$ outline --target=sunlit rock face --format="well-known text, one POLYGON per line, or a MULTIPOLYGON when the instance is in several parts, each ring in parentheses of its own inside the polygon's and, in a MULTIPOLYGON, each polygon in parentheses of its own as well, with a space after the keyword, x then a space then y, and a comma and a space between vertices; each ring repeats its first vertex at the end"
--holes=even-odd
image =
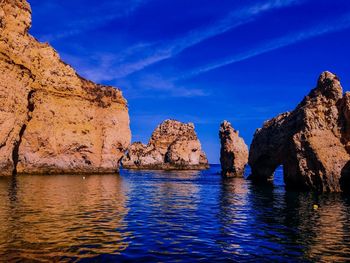
POLYGON ((0 175, 9 175, 13 173, 89 173, 112 172, 117 171, 120 159, 129 145, 131 136, 129 126, 129 119, 127 103, 123 97, 121 91, 112 87, 97 85, 78 76, 74 69, 60 60, 59 56, 54 49, 45 43, 40 43, 27 33, 31 25, 31 10, 29 4, 24 0, 2 0, 0 4, 0 153, 0 175))
POLYGON ((220 125, 219 135, 221 143, 220 160, 221 165, 222 169, 222 175, 225 177, 243 177, 245 168, 248 162, 248 148, 243 139, 239 136, 239 132, 232 127, 231 123, 225 121, 220 125))
POLYGON ((286 188, 296 190, 312 190, 322 192, 350 191, 349 149, 350 137, 349 129, 350 121, 350 92, 344 95, 340 82, 337 76, 329 72, 323 72, 319 78, 317 85, 301 102, 294 111, 281 114, 275 118, 265 122, 263 128, 256 130, 250 150, 249 163, 252 169, 251 179, 256 182, 265 182, 271 180, 275 170, 279 165, 283 165, 286 188))
POLYGON ((185 124, 174 120, 166 120, 155 129, 148 144, 146 145, 139 142, 133 143, 130 147, 122 162, 124 168, 133 169, 205 169, 209 167, 205 153, 202 151, 200 142, 196 134, 192 123, 185 124))

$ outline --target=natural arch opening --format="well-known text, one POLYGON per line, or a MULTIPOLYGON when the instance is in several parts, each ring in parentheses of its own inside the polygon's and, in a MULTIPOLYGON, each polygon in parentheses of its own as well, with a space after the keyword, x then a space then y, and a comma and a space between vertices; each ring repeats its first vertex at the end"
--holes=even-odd
POLYGON ((251 175, 247 178, 258 184, 265 183, 271 184, 274 183, 275 172, 278 167, 280 167, 281 163, 270 156, 269 155, 266 155, 262 156, 257 160, 252 163, 251 168, 251 175))
POLYGON ((285 183, 284 178, 285 180, 284 173, 284 169, 283 165, 279 165, 275 170, 273 177, 273 184, 276 186, 285 186, 285 183))
POLYGON ((349 193, 350 191, 350 162, 349 160, 343 168, 341 172, 340 182, 340 186, 342 191, 345 192, 349 193))

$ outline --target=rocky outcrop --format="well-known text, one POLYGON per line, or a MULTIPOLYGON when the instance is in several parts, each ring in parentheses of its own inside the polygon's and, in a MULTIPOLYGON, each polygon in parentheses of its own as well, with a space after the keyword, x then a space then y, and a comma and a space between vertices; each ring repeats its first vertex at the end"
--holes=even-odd
POLYGON ((24 0, 1 0, 0 5, 0 175, 9 175, 13 173, 87 173, 116 172, 118 164, 130 142, 129 116, 126 101, 123 97, 121 91, 112 87, 97 85, 78 76, 76 72, 68 65, 61 61, 55 50, 47 44, 40 43, 27 33, 31 25, 31 10, 29 4, 24 0))
POLYGON ((243 138, 239 137, 239 132, 233 128, 229 122, 225 121, 220 125, 219 135, 221 143, 220 161, 222 170, 222 175, 225 177, 243 177, 245 168, 248 162, 248 148, 243 139, 243 138))
POLYGON ((264 123, 263 128, 257 130, 250 148, 249 163, 253 172, 249 178, 256 182, 266 182, 272 180, 275 169, 283 164, 284 178, 287 189, 300 190, 312 190, 322 192, 350 191, 350 185, 349 153, 350 147, 350 92, 343 95, 343 91, 337 76, 329 72, 323 72, 318 80, 317 87, 310 92, 297 107, 294 111, 281 114, 275 118, 264 123))
POLYGON ((201 146, 194 129, 194 125, 191 123, 186 124, 173 120, 166 120, 155 129, 148 144, 147 145, 137 142, 132 144, 122 162, 124 168, 131 169, 162 169, 166 170, 177 169, 205 169, 209 167, 207 159, 204 152, 201 150, 201 146))

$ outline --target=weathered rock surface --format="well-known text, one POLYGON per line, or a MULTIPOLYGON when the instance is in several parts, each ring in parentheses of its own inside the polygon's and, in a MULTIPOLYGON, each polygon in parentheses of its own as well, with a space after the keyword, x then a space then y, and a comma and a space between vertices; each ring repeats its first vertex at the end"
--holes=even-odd
POLYGON ((29 4, 24 0, 1 0, 0 5, 0 175, 9 175, 14 172, 23 173, 87 173, 116 172, 119 162, 130 143, 130 134, 127 104, 120 90, 110 87, 97 85, 78 76, 76 72, 68 65, 61 61, 55 50, 47 44, 40 43, 27 33, 31 25, 31 10, 29 4))
POLYGON ((147 146, 139 142, 133 143, 130 147, 128 152, 123 159, 122 163, 124 168, 131 169, 162 169, 166 170, 171 169, 205 169, 209 167, 207 159, 204 152, 201 150, 201 146, 194 129, 194 125, 191 123, 186 124, 173 120, 166 120, 155 129, 147 146))
POLYGON ((219 134, 221 145, 220 159, 222 170, 222 175, 225 177, 243 177, 245 168, 248 162, 248 148, 243 139, 243 138, 239 137, 239 132, 233 128, 229 122, 225 121, 220 126, 219 134))
POLYGON ((318 80, 317 87, 310 92, 297 107, 294 111, 281 114, 275 118, 264 123, 263 128, 257 130, 250 149, 249 162, 252 169, 251 179, 257 182, 266 182, 272 179, 275 170, 279 165, 283 165, 284 178, 287 189, 300 190, 312 190, 322 192, 350 191, 350 185, 349 153, 350 147, 350 92, 343 95, 343 91, 337 76, 329 72, 323 72, 318 80))

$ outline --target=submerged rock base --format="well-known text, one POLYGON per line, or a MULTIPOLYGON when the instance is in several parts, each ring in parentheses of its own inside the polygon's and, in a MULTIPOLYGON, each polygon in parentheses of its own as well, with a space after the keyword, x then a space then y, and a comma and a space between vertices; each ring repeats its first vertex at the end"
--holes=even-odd
POLYGON ((337 76, 329 72, 323 72, 319 78, 316 88, 311 91, 296 108, 294 111, 281 114, 275 118, 264 123, 263 128, 257 130, 250 148, 249 163, 253 172, 249 178, 255 182, 264 183, 272 180, 275 170, 278 166, 283 165, 284 179, 287 189, 302 191, 311 190, 322 192, 329 192, 350 191, 350 108, 350 92, 343 95, 343 91, 337 76))

